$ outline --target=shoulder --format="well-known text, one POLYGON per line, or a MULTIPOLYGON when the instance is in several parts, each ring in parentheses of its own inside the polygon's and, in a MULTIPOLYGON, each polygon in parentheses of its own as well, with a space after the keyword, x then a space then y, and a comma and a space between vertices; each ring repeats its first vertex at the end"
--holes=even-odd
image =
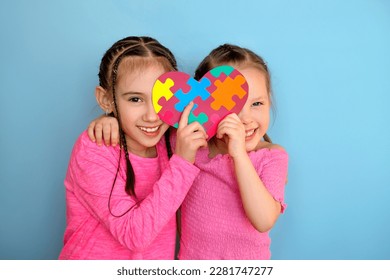
POLYGON ((87 149, 97 150, 98 151, 102 147, 98 145, 89 138, 87 131, 83 131, 78 137, 74 146, 74 150, 79 151, 87 149))
POLYGON ((286 152, 285 148, 278 144, 266 142, 265 141, 266 145, 265 143, 265 148, 269 149, 270 150, 279 150, 281 152, 286 152))
POLYGON ((260 142, 258 146, 257 146, 255 150, 256 152, 260 151, 265 152, 278 153, 287 154, 287 152, 284 147, 278 144, 266 142, 267 141, 262 141, 264 142, 260 142))
POLYGON ((249 153, 251 159, 252 158, 258 164, 264 164, 276 161, 288 162, 288 154, 284 147, 280 145, 272 143, 266 142, 261 142, 258 146, 256 150, 249 153))
POLYGON ((106 160, 118 154, 119 150, 118 146, 114 147, 110 146, 108 147, 104 145, 100 146, 95 143, 96 142, 91 141, 86 130, 80 134, 73 148, 72 155, 73 159, 83 159, 87 161, 99 161, 102 157, 106 160))

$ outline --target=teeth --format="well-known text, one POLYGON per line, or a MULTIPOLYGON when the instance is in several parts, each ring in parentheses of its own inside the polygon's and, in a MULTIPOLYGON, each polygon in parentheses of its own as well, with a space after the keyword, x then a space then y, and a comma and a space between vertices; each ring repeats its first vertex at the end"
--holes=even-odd
POLYGON ((146 132, 151 133, 156 132, 159 128, 159 126, 152 128, 143 127, 139 127, 141 130, 146 132))
POLYGON ((246 137, 248 137, 252 135, 253 135, 255 130, 253 130, 255 129, 251 130, 247 132, 246 133, 246 137))

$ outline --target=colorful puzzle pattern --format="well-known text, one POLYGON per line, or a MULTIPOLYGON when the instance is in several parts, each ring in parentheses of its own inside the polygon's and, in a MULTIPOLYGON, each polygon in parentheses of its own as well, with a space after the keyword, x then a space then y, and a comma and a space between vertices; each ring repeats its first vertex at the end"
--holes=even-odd
POLYGON ((152 95, 153 105, 157 113, 162 120, 168 124, 177 128, 182 113, 185 107, 192 101, 195 103, 189 117, 189 123, 198 121, 205 129, 210 138, 215 135, 219 122, 226 116, 231 113, 239 113, 247 100, 248 94, 248 85, 243 75, 236 69, 230 66, 224 65, 212 69, 208 72, 198 81, 187 74, 182 72, 168 72, 160 76, 154 84, 152 95))

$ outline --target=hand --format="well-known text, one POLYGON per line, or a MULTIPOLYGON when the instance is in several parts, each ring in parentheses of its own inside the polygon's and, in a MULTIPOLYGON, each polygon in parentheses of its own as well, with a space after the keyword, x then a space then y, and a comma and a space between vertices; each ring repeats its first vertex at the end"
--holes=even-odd
POLYGON ((188 105, 187 105, 182 114, 180 119, 179 124, 177 131, 177 136, 175 153, 190 162, 194 164, 197 150, 202 147, 207 147, 207 135, 204 129, 198 122, 194 122, 188 125, 188 118, 193 107, 193 101, 188 105))
POLYGON ((104 141, 105 145, 108 146, 110 145, 115 146, 119 143, 119 129, 118 122, 116 118, 103 115, 96 119, 91 122, 88 127, 88 135, 92 142, 96 142, 100 147, 104 141))
POLYGON ((219 139, 223 139, 227 146, 228 152, 231 157, 234 158, 244 154, 247 154, 246 150, 245 139, 245 127, 237 115, 233 113, 226 117, 219 123, 216 136, 219 139))

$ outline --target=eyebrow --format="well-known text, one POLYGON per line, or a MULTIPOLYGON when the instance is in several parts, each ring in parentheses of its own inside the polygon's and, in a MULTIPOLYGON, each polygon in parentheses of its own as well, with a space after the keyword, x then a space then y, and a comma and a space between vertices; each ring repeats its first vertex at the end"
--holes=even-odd
POLYGON ((251 99, 250 100, 250 101, 254 101, 261 100, 261 101, 268 100, 268 97, 267 96, 263 97, 265 96, 257 96, 259 97, 255 97, 251 99))
POLYGON ((145 95, 145 93, 140 92, 136 92, 130 91, 128 92, 120 93, 119 95, 123 96, 130 95, 145 95))

